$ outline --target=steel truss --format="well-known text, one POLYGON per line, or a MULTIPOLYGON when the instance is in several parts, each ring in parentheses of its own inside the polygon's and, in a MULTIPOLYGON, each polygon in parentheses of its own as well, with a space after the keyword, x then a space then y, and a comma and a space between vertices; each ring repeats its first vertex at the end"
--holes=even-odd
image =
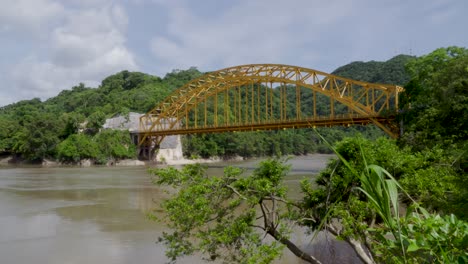
POLYGON ((140 118, 140 127, 139 146, 159 145, 165 136, 179 134, 214 133, 232 131, 250 131, 291 128, 363 124, 374 123, 393 138, 398 137, 398 126, 393 122, 398 106, 398 94, 404 90, 401 86, 369 83, 345 78, 306 68, 275 64, 254 64, 232 67, 208 73, 188 83, 174 92, 154 108, 140 118), (325 110, 323 103, 325 96, 328 102, 325 110))

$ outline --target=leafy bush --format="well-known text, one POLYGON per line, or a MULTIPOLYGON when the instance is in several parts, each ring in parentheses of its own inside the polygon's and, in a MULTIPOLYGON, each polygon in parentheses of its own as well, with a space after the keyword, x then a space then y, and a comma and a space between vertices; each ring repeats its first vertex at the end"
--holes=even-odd
POLYGON ((83 159, 96 159, 99 154, 99 148, 97 144, 92 140, 92 138, 84 134, 73 134, 59 144, 57 148, 58 158, 63 161, 74 162, 78 162, 83 159))

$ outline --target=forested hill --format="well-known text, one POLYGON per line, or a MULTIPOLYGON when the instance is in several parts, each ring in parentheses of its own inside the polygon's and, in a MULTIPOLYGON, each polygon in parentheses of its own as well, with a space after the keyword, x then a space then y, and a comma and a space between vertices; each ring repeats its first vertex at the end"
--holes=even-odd
POLYGON ((49 99, 42 104, 58 112, 74 112, 84 114, 86 117, 100 110, 106 117, 130 111, 139 112, 146 112, 153 108, 157 102, 161 101, 173 91, 184 84, 202 74, 195 68, 191 68, 187 70, 175 70, 167 75, 163 78, 139 72, 133 72, 123 71, 105 78, 97 89, 85 87, 82 83, 74 87, 70 90, 64 90, 57 96, 49 99))
MULTIPOLYGON (((134 156, 131 148, 110 150, 106 153, 102 153, 103 146, 115 145, 119 142, 126 146, 125 136, 119 135, 102 135, 98 132, 105 119, 120 114, 131 112, 145 112, 149 110, 173 91, 189 81, 203 74, 194 67, 187 70, 174 70, 162 78, 138 72, 123 71, 105 78, 97 89, 80 84, 62 91, 58 95, 43 102, 37 98, 23 101, 0 108, 0 154, 14 154, 28 160, 39 160, 48 157, 75 161, 84 158, 93 158, 103 161, 109 157, 121 158, 134 156), (86 134, 79 134, 79 124, 86 122, 86 134), (76 153, 79 149, 83 149, 91 148, 83 153, 76 153)), ((255 136, 259 145, 253 146, 247 142, 253 135, 237 134, 224 134, 189 137, 185 141, 185 154, 189 156, 228 156, 232 155, 253 156, 280 154, 303 154, 319 150, 318 139, 310 137, 310 132, 305 130, 292 132, 273 131, 256 133, 255 136)), ((385 62, 354 62, 336 69, 333 73, 341 76, 365 81, 403 84, 409 79, 404 67, 410 56, 400 55, 385 62)), ((343 128, 327 129, 328 138, 333 141, 343 138, 348 133, 343 128)), ((371 134, 380 133, 376 128, 371 134)))
POLYGON ((404 55, 398 55, 384 62, 376 61, 372 61, 366 62, 358 61, 347 64, 336 69, 332 74, 356 80, 374 83, 384 83, 400 85, 404 85, 408 82, 410 78, 404 67, 410 60, 415 58, 414 56, 404 55))
POLYGON ((202 75, 197 69, 191 68, 183 71, 175 70, 162 78, 138 72, 121 71, 104 79, 98 88, 91 88, 81 84, 73 87, 69 90, 64 90, 58 95, 43 102, 37 98, 22 101, 2 107, 0 107, 0 155, 12 154, 22 159, 33 161, 39 161, 45 158, 56 158, 66 161, 75 162, 89 157, 101 164, 112 158, 131 158, 135 156, 136 151, 129 146, 129 137, 117 131, 106 131, 99 133, 99 129, 107 118, 120 114, 126 114, 131 111, 140 112, 147 112, 170 93, 190 80, 202 75), (78 133, 81 129, 85 129, 85 133, 78 133), (79 126, 86 123, 85 127, 79 126))

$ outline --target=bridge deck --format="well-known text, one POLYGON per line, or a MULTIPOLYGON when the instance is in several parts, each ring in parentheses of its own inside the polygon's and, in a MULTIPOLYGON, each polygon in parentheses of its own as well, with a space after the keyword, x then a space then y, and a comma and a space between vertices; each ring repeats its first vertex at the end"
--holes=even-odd
POLYGON ((370 124, 374 121, 385 122, 395 119, 392 117, 370 116, 365 117, 345 116, 333 119, 327 118, 307 118, 299 120, 283 120, 271 121, 249 124, 242 123, 238 124, 219 125, 217 126, 211 125, 200 127, 190 127, 186 128, 184 127, 154 131, 145 131, 144 134, 151 136, 165 136, 170 135, 193 134, 225 132, 271 130, 294 128, 322 127, 335 126, 364 125, 370 124))

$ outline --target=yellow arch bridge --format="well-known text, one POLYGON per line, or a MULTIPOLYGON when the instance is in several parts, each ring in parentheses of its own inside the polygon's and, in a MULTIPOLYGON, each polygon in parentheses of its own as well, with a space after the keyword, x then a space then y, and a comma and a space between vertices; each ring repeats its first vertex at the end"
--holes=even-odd
POLYGON ((403 91, 402 87, 392 85, 368 83, 340 77, 311 69, 293 66, 274 64, 251 64, 232 67, 208 73, 188 83, 174 92, 153 109, 140 118, 139 139, 140 148, 158 146, 166 135, 206 133, 216 133, 232 131, 248 131, 327 126, 347 126, 355 124, 375 124, 393 138, 398 136, 398 126, 393 122, 398 106, 398 94, 403 91))

